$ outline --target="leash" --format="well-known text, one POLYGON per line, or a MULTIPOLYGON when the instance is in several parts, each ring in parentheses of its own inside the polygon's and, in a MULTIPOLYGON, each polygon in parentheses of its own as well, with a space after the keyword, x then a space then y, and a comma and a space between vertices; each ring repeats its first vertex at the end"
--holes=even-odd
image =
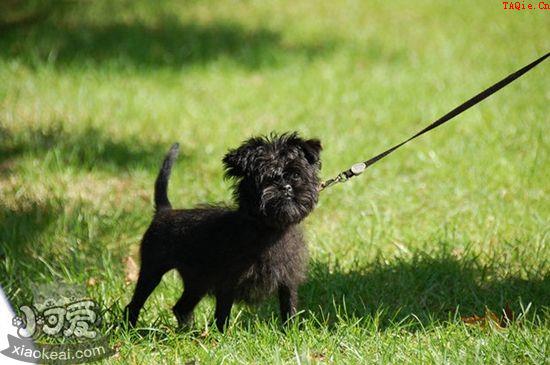
POLYGON ((364 172, 367 168, 388 155, 394 151, 412 140, 417 138, 431 130, 436 128, 457 116, 477 104, 506 86, 532 69, 548 57, 550 53, 546 54, 519 70, 509 75, 460 105, 435 121, 411 137, 402 142, 363 162, 356 163, 348 169, 340 173, 335 177, 325 181, 320 185, 319 192, 338 183, 344 182, 355 176, 357 176, 364 172))

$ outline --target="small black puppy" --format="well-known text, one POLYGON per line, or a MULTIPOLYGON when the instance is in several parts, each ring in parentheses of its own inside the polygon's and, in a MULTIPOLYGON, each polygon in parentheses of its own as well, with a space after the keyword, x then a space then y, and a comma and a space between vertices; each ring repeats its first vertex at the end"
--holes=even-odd
POLYGON ((216 299, 215 317, 217 326, 221 331, 228 322, 231 308, 235 300, 253 303, 277 291, 283 323, 296 313, 298 285, 304 280, 307 261, 307 248, 298 225, 315 207, 318 197, 321 142, 316 139, 303 140, 296 133, 250 138, 238 148, 228 152, 223 159, 226 177, 234 179, 234 197, 238 207, 206 206, 182 210, 173 210, 167 196, 167 184, 173 162, 178 152, 178 144, 173 145, 165 159, 155 184, 155 215, 141 242, 141 269, 133 298, 124 312, 130 324, 135 325, 140 311, 147 298, 159 283, 163 274, 174 268, 178 270, 184 282, 184 292, 172 309, 181 327, 192 319, 193 309, 205 294, 213 294, 216 299))

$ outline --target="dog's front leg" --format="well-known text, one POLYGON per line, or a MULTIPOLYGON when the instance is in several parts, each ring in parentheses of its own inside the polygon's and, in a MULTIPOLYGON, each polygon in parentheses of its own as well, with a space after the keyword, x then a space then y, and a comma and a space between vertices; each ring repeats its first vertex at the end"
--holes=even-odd
POLYGON ((221 290, 216 293, 216 298, 215 319, 217 328, 222 332, 224 331, 224 327, 228 325, 229 323, 231 309, 234 301, 234 292, 227 290, 221 290))
POLYGON ((296 314, 297 304, 297 287, 285 284, 280 284, 278 289, 281 317, 283 324, 286 324, 290 318, 296 314))

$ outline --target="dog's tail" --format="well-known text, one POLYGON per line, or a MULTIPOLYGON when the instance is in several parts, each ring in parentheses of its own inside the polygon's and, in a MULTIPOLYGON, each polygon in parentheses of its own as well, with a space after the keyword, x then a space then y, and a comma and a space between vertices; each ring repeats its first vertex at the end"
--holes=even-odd
POLYGON ((168 186, 168 182, 170 175, 173 163, 177 156, 179 151, 179 143, 174 143, 171 147, 164 160, 161 168, 157 177, 155 184, 155 191, 154 195, 155 207, 156 211, 167 209, 171 209, 171 204, 168 198, 167 194, 168 186))

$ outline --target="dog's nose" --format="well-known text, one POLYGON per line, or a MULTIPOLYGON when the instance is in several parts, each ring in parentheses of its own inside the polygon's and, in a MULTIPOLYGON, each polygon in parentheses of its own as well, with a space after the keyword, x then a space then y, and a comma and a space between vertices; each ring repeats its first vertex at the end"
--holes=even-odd
POLYGON ((292 194, 292 190, 293 190, 291 185, 289 184, 287 184, 283 186, 283 188, 285 192, 285 194, 289 195, 292 194))

